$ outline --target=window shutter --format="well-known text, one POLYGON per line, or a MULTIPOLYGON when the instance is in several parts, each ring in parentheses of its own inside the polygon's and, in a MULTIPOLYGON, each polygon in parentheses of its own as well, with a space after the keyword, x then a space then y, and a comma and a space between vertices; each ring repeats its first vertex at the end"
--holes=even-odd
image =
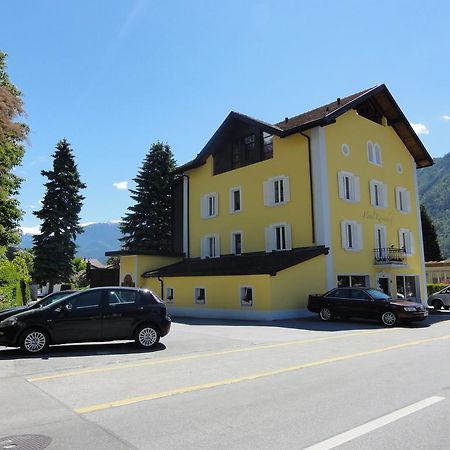
POLYGON ((213 215, 214 217, 218 215, 219 213, 219 200, 218 193, 214 193, 213 196, 213 206, 213 215))
POLYGON ((400 191, 399 187, 396 187, 395 189, 396 205, 396 209, 400 211, 400 191))
POLYGON ((370 202, 372 206, 376 206, 375 199, 376 199, 375 192, 375 182, 374 180, 370 180, 369 184, 370 198, 370 202))
POLYGON ((348 248, 347 233, 346 227, 347 223, 344 221, 342 221, 341 224, 341 242, 343 250, 348 248))
POLYGON ((265 230, 265 240, 266 252, 272 252, 273 250, 273 231, 272 227, 267 227, 265 230))
POLYGON ((271 206, 273 203, 273 183, 270 181, 265 181, 264 184, 264 205, 267 206, 271 206))
POLYGON ((387 206, 388 208, 388 195, 387 186, 384 182, 382 185, 382 199, 383 203, 382 206, 386 208, 387 206))
POLYGON ((362 225, 358 223, 359 224, 356 224, 354 228, 355 228, 356 232, 356 237, 355 242, 356 240, 356 246, 358 250, 360 250, 364 247, 363 246, 362 225))
POLYGON ((354 191, 352 198, 355 202, 359 202, 360 200, 360 179, 358 176, 354 176, 352 177, 353 183, 352 183, 354 191))
POLYGON ((286 176, 282 178, 284 186, 284 202, 289 202, 290 200, 290 187, 289 176, 286 176))
POLYGON ((408 232, 409 248, 409 252, 411 255, 414 254, 414 245, 413 236, 412 232, 408 232))
POLYGON ((206 218, 207 216, 207 206, 208 208, 207 202, 207 198, 206 196, 202 196, 200 200, 201 218, 206 218))
POLYGON ((405 195, 406 211, 407 212, 409 213, 411 210, 411 204, 410 193, 409 191, 405 191, 405 195))
POLYGON ((219 235, 215 235, 215 255, 216 257, 220 257, 220 240, 219 235))
POLYGON ((345 197, 345 196, 344 177, 342 172, 338 172, 338 194, 340 199, 344 199, 345 197))
POLYGON ((285 227, 285 236, 286 250, 291 250, 292 248, 292 233, 291 226, 290 224, 286 224, 285 227))

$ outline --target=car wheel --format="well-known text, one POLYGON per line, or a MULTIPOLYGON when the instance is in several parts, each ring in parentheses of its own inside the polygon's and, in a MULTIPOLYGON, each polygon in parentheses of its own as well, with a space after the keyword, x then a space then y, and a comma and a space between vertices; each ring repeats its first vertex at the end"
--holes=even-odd
POLYGON ((391 327, 395 326, 398 322, 398 319, 396 314, 392 311, 385 311, 381 316, 381 322, 386 326, 391 327))
POLYGON ((29 354, 37 354, 42 352, 48 347, 49 343, 48 335, 44 330, 40 329, 29 329, 24 332, 21 337, 20 344, 22 351, 29 354))
POLYGON ((443 307, 443 302, 440 300, 434 300, 432 304, 433 308, 436 310, 441 310, 443 307))
POLYGON ((332 319, 333 317, 333 315, 331 309, 328 307, 323 307, 319 312, 319 316, 322 321, 328 321, 332 319))
POLYGON ((157 329, 151 325, 146 324, 138 328, 135 334, 135 341, 138 346, 142 348, 149 349, 156 345, 159 341, 160 335, 157 329))

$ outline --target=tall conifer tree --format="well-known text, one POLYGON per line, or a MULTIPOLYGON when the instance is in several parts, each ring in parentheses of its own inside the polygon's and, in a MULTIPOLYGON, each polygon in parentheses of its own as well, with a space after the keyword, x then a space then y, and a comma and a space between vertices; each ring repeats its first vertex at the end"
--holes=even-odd
POLYGON ((423 239, 424 253, 425 261, 440 261, 443 259, 437 238, 437 235, 432 221, 428 214, 426 209, 424 205, 420 206, 423 239))
POLYGON ((20 241, 18 230, 22 212, 16 197, 22 180, 16 175, 12 173, 13 168, 20 165, 25 151, 23 143, 29 131, 28 126, 14 119, 24 113, 21 97, 21 92, 10 82, 6 69, 6 54, 0 51, 0 246, 6 246, 16 244, 20 241))
POLYGON ((132 251, 139 250, 145 250, 157 252, 167 252, 172 250, 172 230, 171 217, 172 213, 171 200, 171 186, 173 179, 172 171, 177 166, 169 145, 157 141, 151 147, 135 179, 136 189, 130 190, 132 199, 136 203, 129 207, 120 227, 124 236, 121 240, 125 248, 132 251))
POLYGON ((79 215, 84 197, 78 192, 87 186, 81 181, 69 143, 64 138, 56 146, 56 150, 53 156, 53 170, 40 172, 49 180, 45 183, 46 191, 42 204, 42 208, 34 213, 41 221, 41 233, 35 236, 33 249, 35 254, 34 269, 34 276, 37 282, 50 282, 51 285, 68 280, 73 271, 72 261, 75 255, 76 246, 74 242, 77 234, 83 231, 79 223, 79 215))

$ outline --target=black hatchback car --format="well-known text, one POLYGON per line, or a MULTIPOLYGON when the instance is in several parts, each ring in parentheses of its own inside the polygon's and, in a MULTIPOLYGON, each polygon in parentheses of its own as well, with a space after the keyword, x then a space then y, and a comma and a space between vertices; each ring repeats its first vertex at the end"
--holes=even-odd
POLYGON ((331 290, 323 295, 314 294, 309 296, 308 307, 309 311, 318 313, 321 320, 326 321, 330 320, 337 316, 343 319, 354 317, 379 320, 386 326, 392 327, 401 322, 423 321, 428 315, 428 311, 422 304, 403 300, 395 300, 377 289, 371 288, 347 287, 340 287, 331 290))
POLYGON ((43 351, 51 344, 120 340, 129 340, 134 339, 141 348, 149 349, 159 342, 160 337, 167 335, 170 329, 171 322, 164 304, 153 292, 144 289, 113 287, 103 287, 85 290, 43 307, 19 313, 0 322, 0 345, 17 347, 21 347, 24 352, 36 354, 43 351))

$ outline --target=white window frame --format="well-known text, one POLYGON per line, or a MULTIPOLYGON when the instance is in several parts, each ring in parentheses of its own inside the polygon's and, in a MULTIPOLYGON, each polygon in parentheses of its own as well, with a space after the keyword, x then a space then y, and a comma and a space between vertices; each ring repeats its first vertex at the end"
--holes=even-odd
POLYGON ((273 224, 266 228, 265 233, 266 248, 266 252, 279 251, 287 251, 292 249, 292 236, 291 225, 285 222, 281 223, 273 224), (280 232, 282 235, 284 246, 277 246, 277 242, 281 239, 278 239, 280 232), (284 232, 280 231, 284 229, 284 232))
POLYGON ((362 250, 363 246, 362 231, 362 225, 356 221, 350 220, 345 220, 341 222, 341 240, 342 248, 347 251, 358 251, 362 250))
POLYGON ((287 204, 290 200, 290 187, 289 176, 282 175, 270 178, 264 182, 264 205, 270 207, 282 205, 287 204))
POLYGON ((414 241, 412 232, 408 229, 404 228, 400 228, 399 231, 399 248, 404 249, 405 249, 405 251, 406 255, 410 256, 414 254, 414 241))
POLYGON ((369 183, 370 197, 371 205, 376 208, 385 208, 388 206, 387 195, 387 188, 386 184, 381 181, 372 179, 369 183))
POLYGON ((368 161, 369 163, 377 166, 382 167, 381 150, 380 145, 377 143, 373 143, 372 141, 368 141, 367 144, 367 149, 368 161))
POLYGON ((236 255, 241 255, 243 252, 243 232, 241 231, 232 231, 230 235, 230 250, 231 254, 236 255), (240 235, 241 243, 241 251, 240 253, 236 253, 235 242, 235 236, 238 236, 236 235, 240 235))
POLYGON ((206 304, 206 300, 207 296, 206 295, 206 288, 201 286, 199 286, 194 288, 194 303, 197 304, 203 305, 206 304), (203 290, 204 294, 204 298, 203 299, 199 299, 201 290, 203 290))
POLYGON ((234 187, 230 189, 229 194, 230 192, 229 199, 229 207, 230 205, 229 211, 231 214, 235 214, 241 212, 242 210, 242 193, 241 188, 239 185, 238 187, 234 187), (239 209, 236 209, 235 198, 235 193, 239 191, 239 209))
POLYGON ((255 291, 253 286, 240 286, 239 290, 240 306, 243 307, 249 308, 254 306, 254 293, 255 291), (251 293, 251 301, 246 301, 245 298, 247 298, 248 293, 249 289, 251 293))
POLYGON ((396 209, 400 212, 406 214, 410 212, 411 210, 411 198, 410 193, 406 188, 399 186, 398 185, 395 189, 396 205, 396 209))
POLYGON ((218 192, 206 194, 201 198, 201 218, 206 219, 212 218, 218 216, 219 208, 219 203, 218 192))
POLYGON ((220 239, 218 234, 212 234, 201 237, 201 259, 212 258, 216 258, 220 257, 220 239))
POLYGON ((169 303, 173 303, 174 301, 174 288, 172 287, 167 286, 166 289, 166 302, 169 303))
POLYGON ((347 202, 352 203, 356 203, 360 201, 360 186, 359 177, 354 174, 350 172, 344 171, 338 171, 338 188, 339 198, 347 202))

